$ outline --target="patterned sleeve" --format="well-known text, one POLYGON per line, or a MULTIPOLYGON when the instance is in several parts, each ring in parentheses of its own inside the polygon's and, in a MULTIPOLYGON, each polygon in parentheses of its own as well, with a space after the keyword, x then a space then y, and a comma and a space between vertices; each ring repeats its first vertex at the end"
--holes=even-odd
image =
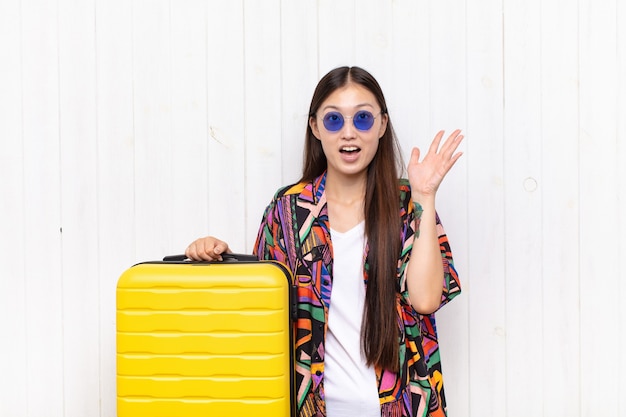
MULTIPOLYGON (((402 207, 406 207, 402 212, 403 221, 403 228, 402 232, 403 246, 401 257, 399 264, 400 269, 399 272, 401 279, 401 289, 408 302, 408 293, 405 279, 404 272, 409 261, 414 238, 419 237, 419 228, 422 212, 421 206, 417 203, 410 202, 402 207)), ((445 233, 438 214, 436 214, 436 225, 444 272, 441 304, 439 308, 446 304, 460 293, 461 289, 457 273, 455 269, 452 254, 447 236, 445 233)), ((410 191, 407 194, 403 195, 403 199, 410 198, 410 191)))
MULTIPOLYGON (((446 401, 443 389, 443 382, 442 367, 439 349, 437 329, 435 313, 427 315, 419 315, 422 340, 422 345, 425 356, 430 382, 437 395, 431 398, 430 408, 440 407, 445 410, 446 408, 446 401), (432 401, 437 398, 436 402, 432 401)), ((442 297, 439 308, 446 304, 460 293, 461 289, 457 273, 454 267, 452 256, 448 240, 438 215, 436 215, 436 225, 439 238, 439 242, 444 270, 444 275, 442 297)))
MULTIPOLYGON (((400 271, 402 298, 406 309, 419 320, 419 332, 421 336, 421 343, 427 370, 429 383, 435 394, 430 397, 428 407, 433 415, 438 415, 435 410, 445 410, 446 406, 445 396, 443 390, 443 382, 441 362, 439 350, 435 313, 424 315, 418 314, 410 305, 405 279, 403 272, 409 260, 414 238, 419 232, 419 224, 423 208, 418 204, 413 204, 410 198, 410 188, 403 195, 403 229, 402 233, 403 247, 400 263, 401 267, 400 271)), ((439 309, 459 294, 461 290, 457 273, 455 269, 449 243, 438 215, 436 215, 436 225, 444 271, 441 303, 439 309)), ((441 415, 445 415, 445 411, 441 411, 441 415)))
POLYGON ((436 216, 436 225, 444 270, 444 277, 442 297, 440 308, 462 292, 456 269, 454 268, 454 264, 452 254, 447 236, 442 225, 438 213, 436 216))

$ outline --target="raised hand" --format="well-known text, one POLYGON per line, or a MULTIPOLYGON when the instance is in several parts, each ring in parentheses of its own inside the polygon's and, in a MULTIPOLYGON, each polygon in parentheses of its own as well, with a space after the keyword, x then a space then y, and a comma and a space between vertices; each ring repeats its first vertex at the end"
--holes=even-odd
POLYGON ((445 141, 441 147, 439 147, 445 131, 438 132, 433 140, 427 153, 420 162, 420 151, 418 147, 413 148, 409 162, 407 167, 407 171, 412 191, 412 197, 414 201, 420 202, 425 198, 430 198, 434 197, 443 179, 452 167, 461 156, 462 152, 455 152, 463 138, 459 130, 455 130, 445 141))

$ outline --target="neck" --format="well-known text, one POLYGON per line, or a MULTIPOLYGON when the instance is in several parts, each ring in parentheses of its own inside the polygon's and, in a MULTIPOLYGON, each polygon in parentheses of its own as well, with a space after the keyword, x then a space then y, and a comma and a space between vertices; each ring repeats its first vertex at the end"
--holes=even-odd
POLYGON ((333 175, 332 171, 327 174, 325 190, 328 200, 344 205, 362 204, 365 198, 366 182, 366 174, 355 176, 341 176, 333 175))
POLYGON ((352 177, 340 176, 339 177, 332 175, 327 175, 325 192, 326 196, 330 226, 335 230, 339 232, 345 232, 351 229, 364 219, 364 211, 366 178, 364 175, 352 177))

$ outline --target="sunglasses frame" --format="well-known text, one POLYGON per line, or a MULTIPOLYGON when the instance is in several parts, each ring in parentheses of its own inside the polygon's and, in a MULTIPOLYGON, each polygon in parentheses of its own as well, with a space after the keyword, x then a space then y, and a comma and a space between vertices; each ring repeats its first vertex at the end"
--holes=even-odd
POLYGON ((327 131, 332 132, 338 132, 344 127, 346 119, 352 119, 353 126, 358 130, 364 132, 369 131, 373 126, 377 117, 378 117, 382 114, 382 110, 375 115, 369 110, 359 110, 351 116, 344 116, 341 112, 332 110, 326 113, 321 117, 323 126, 327 131), (362 129, 357 126, 357 117, 361 114, 366 114, 371 116, 372 121, 370 126, 365 129, 362 129), (337 129, 330 129, 326 123, 328 115, 338 115, 341 119, 341 123, 337 129))

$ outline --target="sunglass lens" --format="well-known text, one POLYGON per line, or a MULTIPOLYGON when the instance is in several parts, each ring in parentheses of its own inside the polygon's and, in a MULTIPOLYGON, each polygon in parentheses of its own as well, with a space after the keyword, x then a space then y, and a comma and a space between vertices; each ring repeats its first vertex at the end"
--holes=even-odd
POLYGON ((354 114, 353 121, 354 125, 358 130, 365 131, 369 130, 373 125, 374 121, 374 117, 372 113, 368 111, 362 110, 354 114))
POLYGON ((332 131, 334 132, 339 130, 343 127, 344 120, 343 116, 338 112, 330 112, 325 114, 323 118, 323 123, 325 127, 328 131, 332 131))

